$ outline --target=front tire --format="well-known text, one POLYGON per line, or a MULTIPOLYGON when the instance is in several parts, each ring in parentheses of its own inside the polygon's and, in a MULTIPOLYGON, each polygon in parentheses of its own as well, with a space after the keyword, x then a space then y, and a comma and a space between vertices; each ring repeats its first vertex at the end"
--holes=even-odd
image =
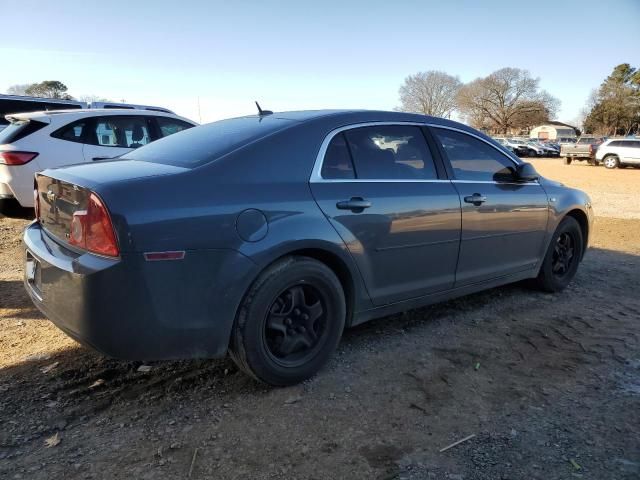
POLYGON ((619 167, 620 165, 618 157, 615 155, 609 155, 604 158, 603 161, 605 168, 610 169, 614 169, 619 167))
POLYGON ((566 165, 570 165, 572 162, 572 158, 570 157, 564 157, 563 159, 563 163, 566 165))
POLYGON ((291 256, 278 261, 266 269, 251 286, 240 307, 233 330, 230 348, 231 357, 240 369, 262 382, 275 386, 284 386, 296 384, 313 376, 325 365, 338 344, 345 324, 346 312, 345 298, 341 283, 332 270, 322 263, 307 257, 291 256))
POLYGON ((538 276, 535 280, 535 285, 541 290, 552 293, 564 290, 575 276, 584 251, 584 241, 581 228, 577 221, 572 217, 565 217, 558 226, 551 240, 538 276))

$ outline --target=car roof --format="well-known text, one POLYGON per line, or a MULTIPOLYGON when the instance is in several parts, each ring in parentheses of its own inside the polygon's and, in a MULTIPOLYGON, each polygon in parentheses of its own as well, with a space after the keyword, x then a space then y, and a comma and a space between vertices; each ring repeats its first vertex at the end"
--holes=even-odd
POLYGON ((329 110, 309 110, 276 112, 265 115, 250 115, 243 118, 260 118, 264 121, 269 121, 269 117, 280 120, 290 120, 292 124, 321 122, 330 125, 336 128, 352 124, 375 122, 381 122, 416 123, 449 126, 477 134, 477 131, 461 123, 443 118, 413 113, 394 111, 355 109, 333 109, 329 110))
POLYGON ((152 110, 140 109, 116 108, 110 108, 106 109, 94 109, 50 110, 20 113, 5 115, 6 119, 29 120, 46 119, 48 124, 53 119, 64 121, 77 118, 120 115, 136 115, 157 116, 177 118, 184 121, 197 125, 197 123, 191 120, 172 113, 152 110))

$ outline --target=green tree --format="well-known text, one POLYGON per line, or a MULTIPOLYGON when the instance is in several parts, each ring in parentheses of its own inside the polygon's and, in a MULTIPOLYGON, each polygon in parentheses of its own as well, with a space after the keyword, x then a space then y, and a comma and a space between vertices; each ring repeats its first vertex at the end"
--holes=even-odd
POLYGON ((584 123, 585 130, 590 133, 597 133, 607 135, 626 135, 640 131, 640 71, 626 62, 615 67, 612 72, 603 82, 591 102, 591 107, 584 123))
POLYGON ((61 99, 74 99, 67 93, 68 87, 60 81, 48 80, 38 83, 34 83, 24 90, 27 95, 38 97, 61 99))

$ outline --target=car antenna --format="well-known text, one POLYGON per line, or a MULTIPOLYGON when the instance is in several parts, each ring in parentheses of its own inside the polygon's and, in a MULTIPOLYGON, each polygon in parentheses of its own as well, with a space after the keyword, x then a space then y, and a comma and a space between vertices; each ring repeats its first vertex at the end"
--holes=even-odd
POLYGON ((260 116, 264 116, 273 114, 273 111, 269 110, 263 110, 260 106, 257 100, 255 103, 258 109, 259 115, 260 116))

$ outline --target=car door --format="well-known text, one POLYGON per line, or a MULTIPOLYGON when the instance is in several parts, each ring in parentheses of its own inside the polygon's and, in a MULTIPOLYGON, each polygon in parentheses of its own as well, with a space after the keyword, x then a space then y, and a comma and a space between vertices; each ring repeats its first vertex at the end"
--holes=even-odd
POLYGON ((616 152, 619 153, 619 157, 621 162, 637 163, 640 162, 640 141, 626 140, 621 140, 616 142, 616 152))
POLYGON ((346 128, 332 133, 325 141, 319 155, 310 184, 312 192, 319 206, 344 241, 360 271, 374 305, 382 305, 452 288, 460 241, 460 204, 457 192, 451 182, 445 178, 444 168, 436 163, 420 126, 376 124, 366 126, 346 128))
POLYGON ((37 158, 40 169, 55 168, 84 162, 83 151, 83 141, 87 128, 88 123, 87 119, 80 119, 59 128, 50 135, 52 140, 48 142, 46 150, 37 158))
POLYGON ((514 160, 489 142, 479 137, 459 130, 442 127, 432 127, 431 129, 441 148, 460 198, 462 207, 462 227, 460 253, 456 274, 456 287, 485 281, 534 268, 544 254, 544 245, 548 215, 548 201, 546 193, 538 182, 517 182, 513 174, 516 164, 514 160))
POLYGON ((640 162, 640 140, 636 140, 629 142, 630 144, 630 149, 629 147, 630 152, 629 157, 630 155, 630 161, 635 164, 639 164, 640 162))
POLYGON ((105 160, 118 157, 152 141, 152 129, 149 120, 146 116, 126 115, 127 116, 106 115, 92 118, 83 148, 83 155, 86 162, 105 160))

